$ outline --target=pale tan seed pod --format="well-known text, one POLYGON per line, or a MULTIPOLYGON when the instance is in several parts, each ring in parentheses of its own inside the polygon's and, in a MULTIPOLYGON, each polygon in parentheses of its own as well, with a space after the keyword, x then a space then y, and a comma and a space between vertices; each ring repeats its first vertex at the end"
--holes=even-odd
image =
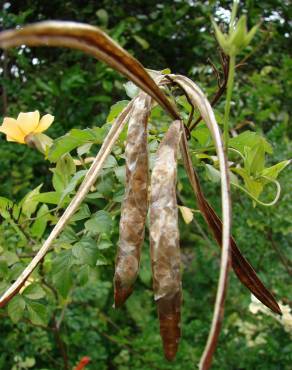
POLYGON ((178 212, 176 193, 177 169, 177 156, 181 134, 181 125, 180 121, 174 121, 167 132, 157 151, 157 155, 151 177, 150 218, 150 235, 151 257, 153 280, 154 297, 157 304, 160 327, 160 332, 162 339, 165 357, 169 360, 173 360, 177 352, 179 340, 181 335, 180 324, 182 292, 181 281, 181 264, 179 243, 178 212))
POLYGON ((141 248, 144 238, 145 225, 148 207, 148 191, 149 179, 148 160, 147 137, 147 124, 151 109, 151 97, 143 93, 138 97, 135 101, 131 117, 129 121, 126 148, 125 147, 126 169, 126 180, 125 195, 122 206, 119 233, 119 238, 114 281, 114 293, 115 307, 121 306, 132 292, 138 272, 140 261, 141 248))

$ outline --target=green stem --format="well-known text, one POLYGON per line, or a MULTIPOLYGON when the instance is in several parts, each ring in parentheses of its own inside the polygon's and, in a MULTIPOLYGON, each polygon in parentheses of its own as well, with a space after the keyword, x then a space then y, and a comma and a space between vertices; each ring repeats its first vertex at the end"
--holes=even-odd
POLYGON ((227 86, 227 90, 225 107, 224 120, 224 136, 225 150, 227 154, 229 135, 229 117, 231 104, 231 100, 234 81, 235 69, 235 56, 233 55, 231 56, 230 57, 229 68, 229 72, 227 86))

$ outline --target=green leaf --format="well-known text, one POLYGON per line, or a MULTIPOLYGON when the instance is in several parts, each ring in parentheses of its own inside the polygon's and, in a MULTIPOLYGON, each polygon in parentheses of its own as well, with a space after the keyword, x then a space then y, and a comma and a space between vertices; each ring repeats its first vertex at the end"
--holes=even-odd
POLYGON ((271 167, 263 169, 261 175, 275 180, 278 176, 281 171, 287 166, 291 163, 291 160, 286 160, 281 162, 271 167))
POLYGON ((258 198, 262 192, 264 187, 264 182, 260 179, 254 179, 250 176, 249 175, 245 169, 239 168, 234 168, 233 171, 237 173, 243 178, 245 185, 246 189, 256 198, 258 198))
POLYGON ((61 195, 63 195, 59 192, 44 192, 46 193, 41 193, 34 196, 33 199, 34 201, 42 203, 45 203, 57 205, 60 203, 61 195))
POLYGON ((53 259, 52 272, 55 275, 62 272, 64 270, 72 267, 75 262, 71 250, 65 250, 56 255, 57 256, 53 259))
POLYGON ((93 144, 91 143, 87 143, 85 144, 84 144, 77 148, 77 152, 78 156, 81 156, 85 154, 89 153, 90 150, 93 144))
POLYGON ((114 156, 110 155, 109 155, 106 160, 103 166, 103 169, 116 167, 117 166, 117 162, 114 156))
POLYGON ((109 16, 108 15, 107 11, 104 9, 99 9, 96 13, 96 14, 104 27, 107 27, 108 23, 109 16))
POLYGON ((99 233, 109 233, 113 227, 113 223, 111 215, 107 212, 102 210, 97 212, 91 217, 91 219, 86 222, 85 225, 86 230, 92 233, 98 234, 99 233))
POLYGON ((57 163, 56 168, 50 170, 53 172, 53 184, 54 188, 57 192, 61 192, 65 189, 68 184, 70 180, 72 175, 74 175, 76 171, 76 167, 74 163, 73 158, 68 154, 58 160, 57 163))
POLYGON ((245 147, 251 148, 257 146, 255 145, 259 145, 263 146, 264 152, 269 153, 271 154, 273 151, 272 147, 265 138, 260 135, 257 133, 248 130, 246 131, 245 131, 239 135, 230 139, 229 142, 230 147, 237 149, 240 153, 244 155, 245 153, 245 147))
POLYGON ((67 226, 60 236, 58 240, 58 242, 65 243, 69 243, 69 244, 74 242, 79 239, 78 238, 73 228, 69 226, 67 226))
POLYGON ((56 288, 63 298, 67 297, 73 284, 72 274, 70 268, 66 267, 63 268, 63 269, 53 276, 53 281, 56 288))
POLYGON ((214 166, 207 164, 205 164, 205 166, 208 178, 209 178, 209 180, 215 183, 221 182, 220 181, 221 177, 220 175, 220 171, 215 168, 214 166))
POLYGON ((201 146, 208 146, 211 142, 211 138, 209 129, 206 127, 198 127, 193 131, 191 135, 196 138, 201 146))
POLYGON ((124 185, 126 181, 126 166, 124 165, 122 166, 116 167, 114 170, 116 176, 120 183, 122 183, 124 185))
POLYGON ((100 250, 108 249, 108 248, 112 247, 113 244, 112 243, 110 240, 104 240, 106 239, 99 241, 97 245, 97 248, 100 250))
POLYGON ((15 252, 12 252, 7 250, 3 252, 0 257, 0 261, 5 261, 9 267, 13 265, 19 261, 19 258, 15 252))
POLYGON ((252 175, 256 175, 260 173, 264 168, 265 162, 265 153, 264 146, 260 143, 250 148, 249 147, 245 147, 245 162, 244 166, 248 173, 252 175))
POLYGON ((48 159, 52 162, 56 162, 59 158, 65 154, 70 152, 74 149, 86 143, 94 143, 99 139, 96 135, 94 130, 88 129, 83 130, 77 129, 72 129, 69 133, 55 140, 49 151, 48 155, 48 159))
POLYGON ((66 298, 71 288, 73 283, 72 278, 71 267, 75 264, 75 259, 73 255, 71 250, 66 250, 58 254, 53 261, 52 269, 53 277, 53 282, 62 297, 66 298))
POLYGON ((82 179, 83 179, 87 172, 87 170, 80 170, 82 171, 78 171, 72 178, 69 183, 63 191, 59 201, 60 205, 61 205, 63 201, 66 197, 68 195, 74 191, 78 183, 80 183, 82 179))
POLYGON ((84 266, 81 266, 77 275, 77 278, 80 285, 82 286, 86 284, 88 282, 90 273, 90 266, 86 265, 82 265, 84 266))
POLYGON ((4 197, 0 197, 0 215, 5 219, 10 217, 10 215, 8 211, 9 210, 13 207, 13 202, 10 200, 4 197))
POLYGON ((33 224, 31 228, 31 234, 32 236, 37 238, 41 238, 44 233, 45 232, 48 221, 50 218, 49 209, 47 205, 45 204, 43 204, 40 208, 37 214, 37 218, 33 224))
POLYGON ((78 211, 73 216, 70 220, 70 222, 74 222, 82 220, 90 217, 91 215, 90 209, 89 208, 87 204, 83 203, 80 207, 78 211))
POLYGON ((140 90, 133 82, 129 81, 126 83, 122 85, 124 86, 127 96, 130 97, 131 99, 133 98, 138 94, 140 90))
POLYGON ((29 318, 32 323, 36 325, 47 325, 48 319, 48 314, 46 306, 37 302, 29 301, 27 300, 26 302, 29 318))
POLYGON ((96 262, 96 266, 98 266, 109 265, 110 263, 110 261, 106 259, 106 257, 100 254, 99 255, 96 262))
POLYGON ((133 35, 133 37, 136 41, 139 45, 140 44, 141 47, 146 50, 147 49, 148 49, 150 45, 149 45, 148 41, 141 37, 137 35, 133 35))
POLYGON ((99 253, 97 248, 97 244, 95 240, 89 237, 84 237, 84 238, 74 245, 72 249, 72 253, 74 257, 78 260, 78 264, 86 264, 92 266, 94 266, 96 262, 99 253))
POLYGON ((22 213, 28 217, 30 217, 35 211, 39 202, 40 201, 36 198, 35 198, 39 193, 42 186, 42 184, 41 184, 33 190, 26 195, 21 202, 20 202, 22 206, 22 213))
POLYGON ((107 175, 109 176, 103 176, 96 186, 96 188, 97 192, 102 194, 106 198, 110 197, 112 194, 114 188, 115 182, 114 178, 115 177, 107 175))
POLYGON ((26 305, 24 300, 22 296, 20 295, 16 295, 8 304, 8 314, 11 319, 14 323, 16 323, 22 318, 24 310, 26 305))
POLYGON ((118 115, 126 106, 129 102, 128 100, 122 100, 111 106, 110 111, 107 117, 106 122, 112 122, 118 115))
POLYGON ((32 300, 37 300, 42 298, 45 297, 46 294, 42 287, 38 284, 32 283, 34 284, 31 284, 27 287, 25 289, 22 294, 24 296, 32 300))

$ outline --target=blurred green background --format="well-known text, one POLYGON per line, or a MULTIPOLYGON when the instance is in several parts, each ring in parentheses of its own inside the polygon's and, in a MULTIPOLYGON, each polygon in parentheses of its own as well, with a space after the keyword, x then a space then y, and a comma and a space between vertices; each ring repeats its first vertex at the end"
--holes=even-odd
MULTIPOLYGON (((0 369, 64 369, 64 350, 69 362, 67 368, 71 368, 85 355, 92 359, 87 369, 147 370, 158 369, 195 369, 202 352, 210 326, 217 284, 220 252, 210 236, 200 215, 196 214, 196 221, 188 226, 180 219, 184 297, 182 327, 183 335, 175 363, 169 363, 164 360, 152 292, 147 241, 145 242, 141 272, 133 295, 122 310, 114 310, 112 282, 115 244, 107 257, 113 263, 96 268, 95 277, 83 285, 81 275, 75 276, 69 296, 60 301, 48 301, 51 317, 47 327, 22 320, 15 324, 8 318, 5 310, 0 310, 0 369), (49 329, 62 313, 64 317, 60 333, 49 329)), ((14 0, 1 2, 0 15, 1 30, 41 20, 55 19, 79 21, 99 26, 135 56, 147 68, 161 70, 168 67, 173 72, 187 75, 200 85, 208 96, 212 96, 218 86, 209 60, 219 67, 218 47, 212 30, 211 17, 220 23, 228 23, 232 1, 174 1, 108 0, 100 1, 14 0)), ((23 47, 0 52, 0 120, 5 116, 15 117, 20 112, 39 110, 42 114, 49 113, 55 115, 55 122, 47 133, 55 139, 72 128, 83 128, 104 125, 110 108, 115 102, 127 98, 124 87, 125 79, 105 65, 77 51, 53 48, 31 48, 23 47)), ((237 70, 231 116, 231 126, 240 126, 265 135, 275 150, 268 160, 270 165, 291 157, 291 115, 292 85, 291 4, 287 1, 248 1, 240 2, 240 14, 247 13, 249 28, 260 21, 261 26, 251 45, 241 54, 247 61, 237 70)), ((287 168, 281 175, 282 195, 278 204, 272 208, 254 207, 250 199, 243 193, 233 189, 233 233, 246 257, 250 260, 264 282, 283 304, 292 306, 291 296, 292 254, 290 245, 292 226, 291 217, 292 201, 291 169, 287 168)), ((217 370, 292 369, 292 323, 284 325, 271 316, 264 314, 253 315, 249 310, 250 294, 231 273, 224 323, 213 365, 217 370)), ((25 146, 7 143, 1 134, 0 143, 0 195, 17 201, 42 182, 44 191, 49 191, 51 175, 47 163, 39 153, 25 146)), ((220 212, 219 185, 209 181, 204 168, 199 168, 204 188, 213 206, 220 212)), ((9 242, 13 246, 13 232, 8 229, 0 237, 0 248, 9 242)), ((189 206, 195 208, 190 192, 183 194, 189 206)), ((224 111, 224 97, 216 107, 218 114, 224 111)), ((265 195, 268 199, 273 193, 272 186, 265 195)), ((118 232, 117 220, 112 235, 118 232)), ((181 175, 180 182, 187 180, 181 175)))

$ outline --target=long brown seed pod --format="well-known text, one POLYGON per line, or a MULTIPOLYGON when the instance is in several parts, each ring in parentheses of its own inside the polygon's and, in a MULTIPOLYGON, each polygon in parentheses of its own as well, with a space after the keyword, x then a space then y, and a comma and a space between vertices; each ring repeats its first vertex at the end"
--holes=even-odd
POLYGON ((127 142, 125 150, 126 166, 126 178, 125 195, 122 206, 119 233, 119 239, 114 280, 114 293, 115 307, 121 306, 133 291, 134 284, 137 277, 140 261, 141 248, 144 238, 145 225, 148 207, 148 172, 147 125, 149 116, 151 111, 151 97, 141 93, 134 103, 132 114, 128 126, 127 142))
MULTIPOLYGON (((220 167, 221 179, 221 198, 223 219, 222 236, 222 241, 220 271, 217 291, 212 322, 206 346, 199 365, 200 370, 206 370, 210 368, 213 354, 216 346, 224 314, 224 303, 227 290, 228 276, 231 258, 230 257, 231 218, 231 206, 230 187, 227 160, 224 151, 220 130, 216 121, 214 113, 209 102, 199 87, 192 81, 186 77, 177 75, 170 75, 169 78, 172 79, 185 90, 194 106, 197 106, 213 138, 217 154, 220 167)), ((181 146, 185 140, 185 134, 183 139, 181 146)))
POLYGON ((181 291, 181 276, 180 269, 181 265, 179 244, 178 213, 176 195, 177 159, 177 155, 181 134, 181 121, 174 121, 167 132, 157 151, 157 155, 151 178, 150 219, 150 235, 151 257, 154 295, 157 305, 159 321, 160 321, 160 332, 162 339, 165 357, 169 360, 173 360, 176 354, 181 333, 180 324, 182 292, 181 291))

